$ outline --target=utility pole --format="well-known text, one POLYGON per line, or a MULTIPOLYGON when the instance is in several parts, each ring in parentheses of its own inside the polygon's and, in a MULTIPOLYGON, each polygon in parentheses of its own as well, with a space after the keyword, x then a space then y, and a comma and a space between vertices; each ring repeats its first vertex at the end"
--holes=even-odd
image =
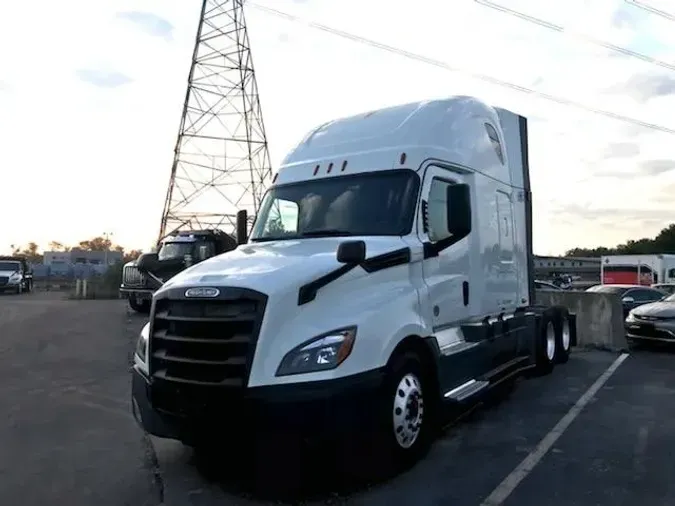
POLYGON ((107 269, 108 265, 108 255, 110 244, 111 244, 110 237, 114 235, 112 232, 105 232, 104 231, 103 236, 105 240, 105 248, 104 263, 107 269))
POLYGON ((256 78, 254 71, 242 0, 203 0, 189 75, 187 88, 160 228, 159 239, 176 230, 219 228, 228 233, 235 233, 237 211, 246 210, 251 219, 256 215, 265 191, 272 178, 272 172, 256 78))

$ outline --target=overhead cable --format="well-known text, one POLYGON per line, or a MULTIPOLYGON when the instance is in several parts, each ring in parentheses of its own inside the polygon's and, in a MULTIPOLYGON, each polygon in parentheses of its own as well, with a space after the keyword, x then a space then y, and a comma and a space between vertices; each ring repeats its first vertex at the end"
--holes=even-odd
MULTIPOLYGON (((673 71, 675 71, 675 65, 623 47, 611 44, 610 43, 582 33, 570 30, 564 27, 547 21, 501 5, 487 0, 473 0, 478 4, 501 12, 560 33, 572 35, 582 40, 587 43, 601 47, 635 59, 673 71)), ((637 3, 629 2, 634 3, 637 7, 637 3)))
POLYGON ((675 134, 675 129, 661 125, 647 122, 634 118, 595 108, 564 98, 542 92, 520 85, 499 79, 495 77, 454 67, 445 62, 389 45, 351 33, 298 17, 257 3, 252 0, 248 0, 247 5, 293 22, 302 23, 312 28, 355 42, 373 47, 439 68, 450 71, 464 74, 472 78, 522 93, 535 96, 555 103, 579 109, 584 111, 645 128, 670 134, 675 134))

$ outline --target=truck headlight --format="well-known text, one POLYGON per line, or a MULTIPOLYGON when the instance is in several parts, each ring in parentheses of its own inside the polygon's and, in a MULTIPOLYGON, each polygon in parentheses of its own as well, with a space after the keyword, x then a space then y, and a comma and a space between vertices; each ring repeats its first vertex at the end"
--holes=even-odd
POLYGON ((304 343, 287 353, 279 365, 276 376, 283 376, 328 370, 336 368, 348 357, 352 350, 356 333, 356 326, 332 331, 316 337, 304 343))
POLYGON ((134 361, 140 368, 146 372, 148 371, 148 351, 149 329, 150 324, 148 321, 143 327, 138 337, 135 350, 134 357, 134 361))

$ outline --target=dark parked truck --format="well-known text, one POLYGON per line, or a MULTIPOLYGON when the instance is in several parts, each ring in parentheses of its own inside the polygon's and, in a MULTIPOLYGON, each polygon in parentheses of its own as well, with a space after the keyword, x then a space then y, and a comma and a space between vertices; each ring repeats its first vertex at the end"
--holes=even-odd
POLYGON ((24 293, 32 291, 33 283, 33 274, 30 266, 24 257, 12 256, 0 256, 0 292, 12 292, 18 294, 24 293))
POLYGON ((145 266, 139 266, 138 260, 128 262, 123 269, 123 276, 120 291, 128 299, 130 307, 137 312, 149 313, 152 294, 161 287, 163 283, 183 270, 206 259, 234 249, 237 243, 234 238, 220 230, 200 230, 198 231, 180 231, 168 236, 161 241, 157 253, 145 255, 145 266))
POLYGON ((152 435, 207 446, 217 436, 231 437, 241 428, 299 434, 307 440, 360 441, 385 465, 412 463, 424 453, 442 419, 468 409, 496 387, 509 385, 526 370, 543 375, 567 360, 576 338, 576 319, 565 307, 536 306, 527 128, 526 118, 468 96, 403 105, 330 122, 311 132, 284 160, 260 207, 250 237, 234 250, 187 269, 166 282, 154 295, 149 320, 140 333, 134 357, 132 407, 137 421, 152 435))

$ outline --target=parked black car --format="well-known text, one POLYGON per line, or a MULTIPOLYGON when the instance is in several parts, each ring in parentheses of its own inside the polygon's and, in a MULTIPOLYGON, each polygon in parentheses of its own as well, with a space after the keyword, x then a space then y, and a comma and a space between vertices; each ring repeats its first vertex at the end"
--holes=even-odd
POLYGON ((675 284, 671 283, 661 283, 659 284, 653 284, 651 287, 669 294, 675 294, 675 284))
POLYGON ((641 305, 659 301, 668 295, 664 292, 650 287, 636 285, 610 284, 605 284, 601 285, 596 285, 587 289, 586 292, 613 293, 619 295, 622 301, 623 307, 624 318, 626 318, 631 310, 641 305))

